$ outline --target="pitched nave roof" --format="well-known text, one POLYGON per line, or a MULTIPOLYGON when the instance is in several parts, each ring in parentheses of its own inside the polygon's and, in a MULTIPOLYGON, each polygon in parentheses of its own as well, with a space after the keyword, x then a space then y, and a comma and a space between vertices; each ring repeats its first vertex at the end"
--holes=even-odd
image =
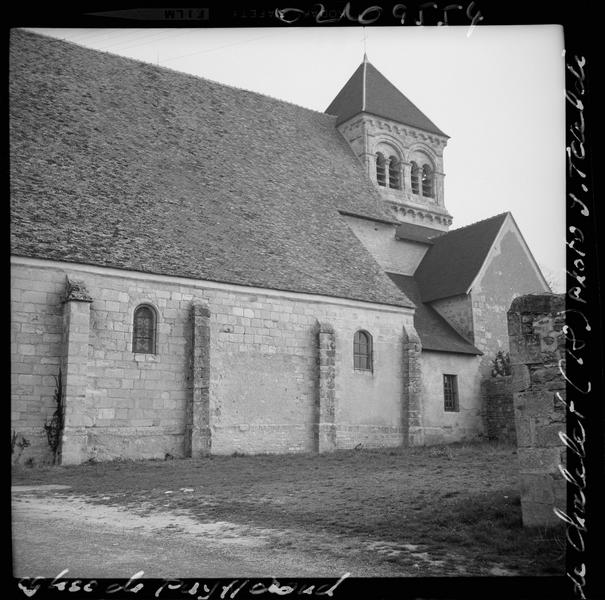
POLYGON ((346 142, 336 130, 334 117, 255 93, 20 30, 12 30, 10 48, 11 251, 16 255, 106 266, 146 272, 323 295, 398 306, 413 305, 391 281, 346 224, 338 211, 389 221, 377 194, 346 142))

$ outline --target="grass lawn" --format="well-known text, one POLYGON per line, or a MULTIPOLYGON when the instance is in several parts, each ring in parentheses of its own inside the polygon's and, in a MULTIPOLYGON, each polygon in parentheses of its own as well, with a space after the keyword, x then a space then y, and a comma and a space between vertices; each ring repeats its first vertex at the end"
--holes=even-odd
POLYGON ((323 455, 214 456, 205 458, 162 461, 125 461, 61 467, 14 468, 13 485, 64 484, 72 489, 45 493, 79 495, 92 502, 123 506, 141 512, 182 510, 202 522, 223 521, 287 532, 273 536, 275 547, 310 549, 320 557, 322 552, 365 552, 369 560, 417 569, 420 576, 487 575, 494 566, 517 575, 558 575, 564 572, 564 530, 531 530, 522 528, 520 501, 517 482, 517 459, 514 447, 494 444, 463 444, 451 446, 402 449, 342 451, 323 455))

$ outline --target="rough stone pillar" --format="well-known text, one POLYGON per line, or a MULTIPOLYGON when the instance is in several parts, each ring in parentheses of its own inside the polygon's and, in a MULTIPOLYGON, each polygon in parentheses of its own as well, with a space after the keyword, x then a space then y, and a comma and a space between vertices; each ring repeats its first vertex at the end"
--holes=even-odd
POLYGON ((402 423, 403 435, 402 446, 422 445, 424 439, 424 433, 422 424, 421 397, 422 384, 421 377, 421 342, 416 330, 411 326, 406 326, 403 332, 403 382, 402 423))
POLYGON ((481 380, 481 395, 485 427, 488 439, 516 445, 516 435, 515 424, 511 375, 499 375, 481 380))
POLYGON ((192 306, 192 358, 191 362, 192 374, 192 393, 187 406, 187 415, 185 431, 185 456, 196 457, 211 454, 211 444, 210 403, 209 395, 210 375, 210 312, 207 305, 195 302, 192 306))
POLYGON ((67 279, 63 315, 63 349, 62 366, 64 421, 60 453, 60 464, 79 464, 87 460, 87 437, 86 426, 91 424, 86 419, 84 402, 86 397, 88 352, 90 321, 90 307, 92 300, 83 283, 67 279))
POLYGON ((316 428, 316 444, 318 452, 329 452, 336 449, 335 407, 336 400, 335 395, 335 334, 331 325, 324 323, 318 323, 317 327, 318 349, 318 390, 316 412, 317 417, 316 428))
POLYGON ((565 338, 562 332, 565 305, 563 295, 546 294, 523 296, 515 299, 508 312, 508 325, 512 382, 520 477, 522 516, 524 526, 547 526, 561 523, 553 512, 554 507, 566 509, 566 484, 559 470, 559 464, 565 465, 566 453, 558 432, 565 432, 565 406, 556 396, 557 391, 565 401, 565 383, 559 368, 559 360, 565 360, 565 338))

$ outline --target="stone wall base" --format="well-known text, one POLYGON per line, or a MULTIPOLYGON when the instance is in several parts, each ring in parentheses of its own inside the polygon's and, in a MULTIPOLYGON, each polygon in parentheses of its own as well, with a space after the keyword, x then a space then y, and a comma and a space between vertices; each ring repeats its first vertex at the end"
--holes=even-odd
POLYGON ((512 380, 511 376, 496 377, 498 378, 487 379, 482 382, 482 388, 481 392, 484 411, 486 434, 488 439, 500 442, 515 444, 516 440, 515 419, 514 414, 512 380))
POLYGON ((215 455, 227 455, 235 453, 248 454, 263 454, 312 452, 316 451, 314 440, 313 423, 296 425, 264 424, 244 424, 228 426, 213 426, 211 453, 215 455))
POLYGON ((11 459, 11 464, 16 465, 49 465, 53 464, 53 455, 48 443, 47 437, 45 431, 40 428, 29 428, 25 427, 16 432, 23 436, 29 445, 23 448, 15 447, 11 459))
POLYGON ((157 427, 106 427, 102 428, 83 428, 79 431, 68 432, 68 444, 64 443, 62 459, 62 464, 77 464, 91 460, 98 461, 152 459, 164 459, 168 456, 176 458, 184 456, 184 436, 182 432, 172 431, 157 427))
POLYGON ((408 433, 408 446, 420 446, 425 445, 425 431, 426 431, 424 427, 410 427, 408 433))
POLYGON ((459 442, 478 442, 485 439, 484 433, 479 432, 474 428, 465 428, 459 427, 453 428, 445 426, 443 427, 424 427, 422 431, 422 441, 420 445, 441 445, 459 442))
POLYGON ((338 449, 352 449, 356 447, 371 448, 383 448, 397 447, 402 445, 404 437, 404 433, 402 428, 390 427, 382 427, 367 425, 342 425, 338 424, 336 427, 336 444, 338 449))

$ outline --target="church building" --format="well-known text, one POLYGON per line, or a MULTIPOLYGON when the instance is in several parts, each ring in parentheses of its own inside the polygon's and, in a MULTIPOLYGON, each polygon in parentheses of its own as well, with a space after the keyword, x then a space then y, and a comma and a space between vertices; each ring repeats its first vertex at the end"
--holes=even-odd
POLYGON ((481 381, 489 377, 498 352, 508 351, 506 312, 515 296, 550 291, 512 215, 507 212, 456 230, 446 206, 444 152, 449 137, 365 59, 323 114, 253 92, 15 29, 10 41, 11 261, 11 428, 25 443, 21 460, 48 463, 54 454, 62 464, 125 458, 157 458, 239 453, 328 452, 336 449, 431 444, 480 439, 486 434, 481 381), (58 433, 61 443, 53 454, 52 435, 58 433))

